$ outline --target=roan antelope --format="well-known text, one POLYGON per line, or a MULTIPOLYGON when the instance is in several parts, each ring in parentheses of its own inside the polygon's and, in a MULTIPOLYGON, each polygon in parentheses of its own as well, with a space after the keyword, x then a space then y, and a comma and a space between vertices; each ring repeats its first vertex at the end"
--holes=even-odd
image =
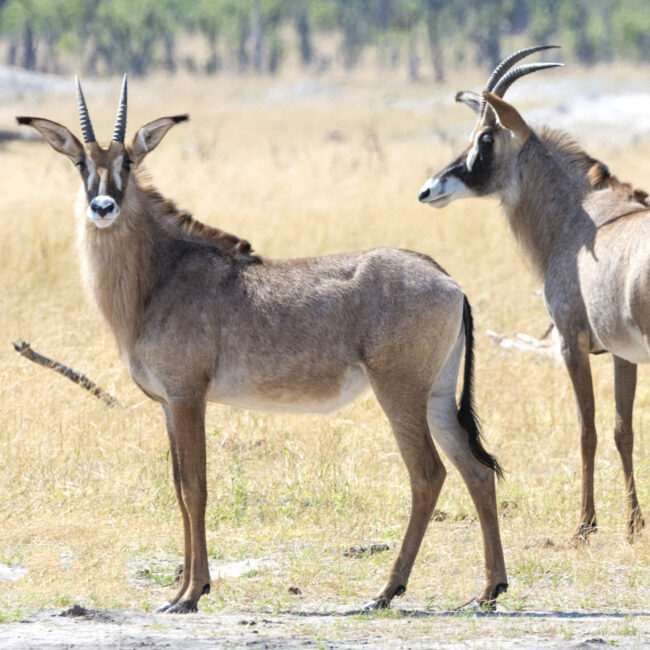
POLYGON ((386 608, 394 596, 402 594, 446 474, 431 437, 431 433, 461 472, 477 508, 483 536, 487 584, 478 601, 489 609, 507 585, 497 514, 494 477, 501 467, 482 445, 472 405, 473 339, 470 306, 459 286, 429 257, 412 251, 385 249, 292 260, 274 260, 253 255, 248 242, 198 222, 145 183, 137 168, 173 125, 188 118, 184 115, 160 118, 140 128, 129 146, 124 145, 126 118, 126 76, 112 142, 105 148, 97 144, 80 85, 76 86, 84 145, 66 127, 46 119, 19 116, 17 122, 35 127, 53 148, 69 157, 80 170, 82 185, 77 210, 85 280, 111 329, 134 382, 164 409, 172 455, 174 483, 183 519, 185 551, 181 585, 174 598, 159 611, 187 612, 196 610, 199 598, 211 588, 205 538, 206 468, 204 417, 207 400, 251 408, 295 412, 324 412, 344 406, 370 385, 389 420, 410 477, 413 506, 404 539, 386 584, 366 608, 386 608), (465 355, 463 388, 459 408, 456 403, 457 378, 463 351, 465 355))
POLYGON ((632 414, 638 364, 650 362, 650 207, 646 201, 647 194, 617 180, 602 163, 585 153, 569 135, 546 127, 533 131, 513 106, 502 99, 510 84, 528 73, 562 64, 543 63, 513 66, 528 54, 554 46, 539 46, 518 51, 496 66, 481 96, 465 90, 457 94, 456 100, 465 103, 479 115, 467 150, 424 184, 418 200, 435 207, 442 207, 458 197, 498 195, 509 226, 538 276, 544 281, 544 300, 561 339, 561 352, 574 389, 581 432, 582 472, 582 496, 581 517, 576 536, 580 539, 597 529, 593 490, 594 462, 597 439, 594 421, 594 400, 589 355, 610 352, 614 360, 616 413, 615 440, 623 465, 627 503, 627 527, 630 538, 644 526, 634 482, 632 414))

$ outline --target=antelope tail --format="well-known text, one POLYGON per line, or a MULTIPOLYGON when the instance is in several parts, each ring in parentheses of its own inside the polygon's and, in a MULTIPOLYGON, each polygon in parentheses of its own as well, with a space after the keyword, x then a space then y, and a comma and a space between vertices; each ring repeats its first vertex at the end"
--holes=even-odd
POLYGON ((483 446, 481 440, 481 433, 478 419, 475 413, 473 393, 474 354, 473 320, 469 301, 464 297, 463 320, 465 335, 465 355, 463 387, 457 416, 459 424, 464 428, 468 435, 471 452, 481 463, 494 470, 498 477, 503 479, 503 470, 495 456, 489 453, 483 446))

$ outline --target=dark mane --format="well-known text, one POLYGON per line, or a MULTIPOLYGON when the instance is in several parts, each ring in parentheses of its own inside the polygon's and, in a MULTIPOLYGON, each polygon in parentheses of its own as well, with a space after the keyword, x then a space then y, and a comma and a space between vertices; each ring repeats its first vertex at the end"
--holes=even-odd
POLYGON ((223 253, 243 261, 255 263, 260 262, 261 258, 253 252, 251 244, 246 240, 220 229, 206 225, 195 219, 189 211, 179 209, 174 201, 165 198, 152 186, 141 188, 147 195, 147 204, 153 207, 152 213, 156 216, 158 221, 173 235, 183 240, 203 243, 213 247, 223 253))
POLYGON ((213 245, 223 252, 231 254, 240 259, 253 262, 260 261, 259 257, 253 253, 253 249, 248 241, 237 236, 217 228, 206 225, 194 219, 191 213, 185 210, 177 210, 168 215, 170 225, 186 239, 207 243, 213 245))
POLYGON ((597 161, 591 168, 588 173, 588 178, 593 188, 598 190, 608 188, 614 191, 628 201, 634 201, 645 207, 649 206, 647 201, 648 193, 642 189, 634 188, 630 183, 622 182, 609 171, 608 167, 601 162, 597 161))
POLYGON ((586 178, 593 165, 599 161, 591 156, 583 150, 574 138, 565 132, 545 126, 543 126, 537 132, 538 137, 555 159, 565 170, 569 175, 573 177, 577 169, 586 178))
POLYGON ((538 136, 556 160, 566 169, 574 174, 576 169, 580 170, 585 179, 588 189, 600 190, 605 189, 611 189, 621 196, 624 200, 636 202, 643 206, 648 206, 646 200, 648 193, 643 190, 635 188, 629 183, 622 182, 610 172, 607 166, 584 151, 572 137, 564 132, 547 127, 543 127, 538 131, 538 136))

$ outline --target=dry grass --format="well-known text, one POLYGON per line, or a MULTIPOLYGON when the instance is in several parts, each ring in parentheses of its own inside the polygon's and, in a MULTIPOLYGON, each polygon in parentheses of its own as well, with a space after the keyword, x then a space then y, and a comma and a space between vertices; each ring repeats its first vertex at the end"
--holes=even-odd
MULTIPOLYGON (((158 188, 203 220, 248 238, 259 252, 272 256, 304 256, 384 245, 413 248, 431 254, 461 283, 474 307, 477 332, 477 399, 487 441, 509 472, 499 489, 503 538, 511 588, 501 602, 505 609, 639 611, 650 603, 650 535, 646 532, 633 546, 626 543, 622 470, 613 440, 612 362, 602 357, 594 359, 600 441, 596 469, 596 495, 600 530, 588 547, 575 549, 569 541, 578 517, 580 487, 578 434, 569 382, 560 364, 501 354, 486 338, 485 329, 541 333, 548 321, 539 297, 532 294, 539 284, 525 268, 494 201, 464 201, 437 213, 417 204, 416 193, 430 171, 447 162, 457 148, 433 136, 433 126, 464 140, 470 115, 450 105, 452 85, 441 106, 412 111, 406 103, 426 99, 428 88, 393 85, 392 101, 374 79, 341 87, 341 92, 298 101, 268 101, 269 84, 235 80, 203 81, 155 79, 131 84, 130 129, 161 114, 190 111, 193 121, 174 130, 148 163, 158 188)), ((63 158, 38 142, 15 142, 1 148, 0 217, 4 236, 0 242, 0 563, 19 563, 29 568, 28 576, 0 589, 0 620, 45 607, 81 602, 87 606, 151 608, 172 591, 133 583, 133 566, 181 557, 181 523, 173 492, 167 443, 160 411, 133 386, 119 360, 111 336, 82 291, 78 275, 72 207, 77 187, 76 171, 63 158), (25 339, 38 350, 83 371, 119 398, 126 408, 109 410, 66 380, 18 358, 9 341, 25 339)), ((377 542, 399 543, 405 527, 410 494, 404 469, 386 421, 372 396, 329 417, 268 415, 215 405, 208 408, 208 549, 219 563, 249 557, 274 557, 283 569, 220 581, 200 603, 204 611, 300 607, 287 588, 298 585, 306 601, 323 605, 356 604, 372 596, 384 581, 395 551, 358 559, 343 557, 346 547, 377 542)), ((438 506, 447 519, 431 524, 402 604, 423 604, 438 611, 460 604, 482 587, 482 548, 474 511, 459 474, 451 470, 438 506)), ((641 369, 635 416, 637 481, 642 508, 650 516, 650 395, 647 369, 641 369)), ((69 96, 36 100, 28 98, 0 106, 0 126, 8 127, 13 113, 38 113, 76 127, 72 91, 69 96)), ((601 154, 619 176, 642 185, 650 174, 646 143, 633 152, 601 154)), ((87 93, 97 132, 107 135, 112 124, 118 82, 107 93, 87 93)))

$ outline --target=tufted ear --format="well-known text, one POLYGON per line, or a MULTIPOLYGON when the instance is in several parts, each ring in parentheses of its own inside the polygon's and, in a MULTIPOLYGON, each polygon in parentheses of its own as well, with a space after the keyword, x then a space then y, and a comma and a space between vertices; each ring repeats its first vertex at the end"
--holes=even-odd
POLYGON ((481 96, 476 93, 472 91, 458 91, 455 96, 455 100, 456 102, 465 104, 467 106, 478 115, 480 112, 481 96))
POLYGON ((48 119, 22 116, 18 116, 16 119, 19 125, 28 125, 36 129, 49 144, 57 151, 66 155, 76 164, 85 155, 83 146, 77 138, 64 126, 48 119))
POLYGON ((531 130, 525 121, 513 106, 496 95, 488 91, 484 91, 483 96, 494 111, 501 125, 512 132, 519 145, 522 146, 527 142, 531 134, 531 130))
POLYGON ((160 118, 142 126, 134 137, 130 149, 131 156, 134 164, 138 165, 146 155, 158 145, 171 127, 178 123, 190 119, 187 114, 173 116, 160 118))

